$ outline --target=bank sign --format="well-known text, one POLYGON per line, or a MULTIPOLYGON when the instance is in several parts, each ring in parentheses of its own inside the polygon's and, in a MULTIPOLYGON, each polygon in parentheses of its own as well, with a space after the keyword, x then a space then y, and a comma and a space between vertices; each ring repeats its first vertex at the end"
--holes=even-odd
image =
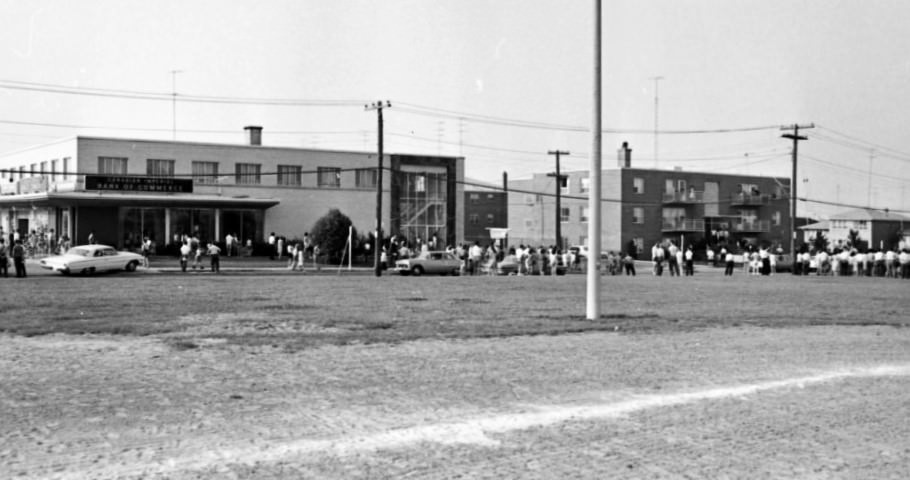
POLYGON ((85 190, 97 190, 150 193, 193 193, 193 180, 167 177, 123 176, 93 175, 85 175, 85 190))

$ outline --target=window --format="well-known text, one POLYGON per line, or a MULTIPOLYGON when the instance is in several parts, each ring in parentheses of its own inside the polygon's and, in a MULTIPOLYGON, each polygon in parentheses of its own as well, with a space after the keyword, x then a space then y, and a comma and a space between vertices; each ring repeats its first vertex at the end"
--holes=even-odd
POLYGON ((524 220, 525 228, 533 228, 534 226, 534 220, 528 219, 526 219, 524 220))
POLYGON ((340 168, 332 167, 318 167, 318 186, 324 188, 340 188, 341 170, 340 168))
POLYGON ((41 176, 44 176, 47 170, 47 161, 41 161, 39 167, 39 172, 41 176))
POLYGON ((490 193, 487 194, 487 199, 492 199, 494 198, 494 194, 490 193))
POLYGON ((644 251, 644 241, 643 237, 634 237, 632 240, 635 246, 636 252, 637 253, 639 254, 644 251))
POLYGON ((373 168, 361 169, 356 170, 355 181, 356 188, 373 189, 377 188, 378 178, 377 169, 373 168))
POLYGON ((52 181, 56 180, 57 164, 58 160, 55 159, 50 161, 50 176, 52 181))
POLYGON ((487 225, 488 224, 493 224, 495 219, 494 214, 490 213, 489 212, 486 216, 487 225))
POLYGON ((641 207, 634 207, 632 213, 632 224, 644 224, 644 209, 641 207))
POLYGON ((147 159, 147 176, 170 177, 174 177, 174 169, 175 161, 166 159, 147 159))
POLYGON ((301 186, 301 176, 302 170, 301 166, 289 165, 278 165, 278 173, 277 184, 283 186, 301 186))
POLYGON ((469 198, 472 203, 476 203, 479 199, 480 197, 479 193, 470 193, 469 196, 469 198))
POLYGON ((580 179, 580 187, 581 193, 585 193, 589 192, 590 188, 590 178, 586 177, 580 179))
POLYGON ((757 184, 740 184, 740 189, 742 194, 747 195, 755 195, 759 194, 759 190, 757 184))
POLYGON ((194 184, 218 184, 218 162, 194 161, 191 164, 194 184))
POLYGON ((569 222, 570 220, 570 208, 568 207, 561 207, 560 210, 560 221, 563 222, 569 222))
POLYGON ((422 175, 418 175, 415 179, 416 183, 415 184, 415 191, 421 193, 426 193, 426 176, 422 175))
POLYGON ((638 194, 644 194, 644 178, 640 177, 633 177, 633 193, 638 194))
POLYGON ((560 181, 561 194, 562 193, 568 193, 569 191, 569 186, 570 184, 568 176, 561 176, 560 181))
POLYGON ((780 226, 781 224, 781 214, 779 211, 775 211, 772 217, 772 221, 774 226, 780 226))
POLYGON ((479 223, 479 215, 477 214, 470 214, 469 217, 469 223, 473 225, 475 225, 479 223))
POLYGON ((589 211, 590 211, 588 206, 581 206, 580 209, 580 221, 583 222, 588 222, 589 220, 589 211))
POLYGON ((24 166, 20 166, 19 169, 19 178, 20 180, 24 178, 25 178, 26 172, 26 167, 24 166))
MULTIPOLYGON (((104 174, 123 175, 127 174, 127 158, 121 157, 98 157, 98 174, 104 174)), ((68 159, 64 159, 66 165, 68 159)))
POLYGON ((237 163, 235 166, 235 183, 239 185, 257 185, 261 183, 261 164, 243 163, 237 163))
POLYGON ((535 195, 531 194, 525 194, 524 198, 525 200, 525 204, 528 205, 532 205, 536 203, 536 200, 535 195))
POLYGON ((65 157, 63 158, 62 171, 62 177, 65 181, 68 177, 70 158, 71 157, 65 157))
POLYGON ((37 175, 37 164, 33 163, 31 164, 30 165, 29 172, 29 176, 32 177, 38 176, 37 175))

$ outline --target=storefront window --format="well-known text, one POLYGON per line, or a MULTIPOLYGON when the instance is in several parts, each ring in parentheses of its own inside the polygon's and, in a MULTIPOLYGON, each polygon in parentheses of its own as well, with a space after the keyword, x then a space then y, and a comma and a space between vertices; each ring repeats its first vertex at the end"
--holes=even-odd
POLYGON ((446 213, 447 209, 446 186, 446 173, 419 172, 398 172, 397 179, 402 187, 399 208, 400 215, 399 219, 400 233, 410 241, 415 241, 419 238, 424 241, 436 235, 438 239, 446 239, 446 213))

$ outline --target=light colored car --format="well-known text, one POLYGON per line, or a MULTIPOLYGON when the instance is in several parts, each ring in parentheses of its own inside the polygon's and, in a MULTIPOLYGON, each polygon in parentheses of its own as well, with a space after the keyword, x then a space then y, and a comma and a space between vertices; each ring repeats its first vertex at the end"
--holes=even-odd
POLYGON ((52 270, 67 275, 73 273, 90 274, 105 271, 116 271, 123 270, 133 272, 143 261, 143 257, 137 253, 119 251, 109 246, 93 244, 72 247, 63 254, 44 258, 39 262, 42 268, 52 270))
POLYGON ((458 275, 461 267, 461 261, 454 254, 443 251, 431 251, 416 258, 401 259, 396 262, 394 270, 403 275, 410 275, 419 276, 425 274, 458 275))

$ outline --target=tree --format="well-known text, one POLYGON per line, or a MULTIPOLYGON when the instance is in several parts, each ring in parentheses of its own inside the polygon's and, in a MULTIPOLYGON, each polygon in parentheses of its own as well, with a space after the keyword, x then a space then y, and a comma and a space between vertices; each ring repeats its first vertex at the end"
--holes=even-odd
MULTIPOLYGON (((317 220, 312 230, 313 243, 319 248, 320 253, 326 255, 328 262, 333 263, 340 262, 344 254, 348 238, 349 230, 352 225, 352 220, 337 209, 331 209, 327 214, 317 220)), ((357 233, 355 228, 352 237, 357 239, 357 233)))
POLYGON ((865 249, 868 247, 865 243, 865 241, 861 239, 858 230, 850 229, 848 233, 848 237, 847 239, 848 243, 847 247, 852 247, 861 250, 865 249))
POLYGON ((818 231, 812 240, 815 251, 819 252, 828 250, 829 241, 822 231, 818 231))

